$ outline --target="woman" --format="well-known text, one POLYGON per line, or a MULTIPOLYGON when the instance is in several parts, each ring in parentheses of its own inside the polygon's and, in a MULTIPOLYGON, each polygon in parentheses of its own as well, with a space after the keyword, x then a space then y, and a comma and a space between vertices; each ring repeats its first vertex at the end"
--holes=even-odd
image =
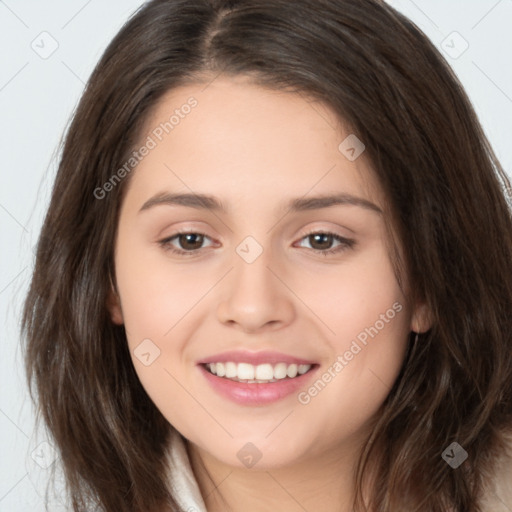
POLYGON ((510 506, 510 434, 512 422, 512 222, 504 188, 510 186, 457 79, 429 41, 411 22, 378 0, 257 1, 158 0, 145 4, 115 37, 93 73, 68 132, 54 190, 38 248, 36 266, 24 313, 27 369, 43 416, 60 450, 74 511, 96 503, 105 511, 195 510, 478 511, 510 506))

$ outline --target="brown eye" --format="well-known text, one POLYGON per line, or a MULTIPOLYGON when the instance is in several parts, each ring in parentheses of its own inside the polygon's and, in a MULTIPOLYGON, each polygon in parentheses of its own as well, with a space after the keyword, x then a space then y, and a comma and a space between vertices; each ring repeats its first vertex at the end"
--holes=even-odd
POLYGON ((333 241, 334 243, 334 238, 332 234, 322 233, 315 233, 308 236, 311 245, 313 249, 322 250, 327 250, 331 248, 333 241))
POLYGON ((180 247, 185 250, 193 250, 201 248, 204 241, 204 235, 197 233, 187 233, 178 235, 177 239, 180 247))
POLYGON ((200 253, 202 249, 208 246, 203 247, 205 241, 210 241, 210 245, 212 245, 209 237, 201 233, 193 232, 181 232, 168 237, 158 242, 165 250, 179 255, 188 256, 192 256, 200 253))
MULTIPOLYGON (((317 232, 313 233, 310 233, 302 238, 301 241, 307 240, 311 247, 312 251, 322 254, 326 256, 334 254, 353 247, 355 246, 355 240, 345 238, 334 233, 328 232, 317 232), (338 244, 333 247, 336 242, 338 244)), ((304 247, 301 243, 300 247, 304 247)))

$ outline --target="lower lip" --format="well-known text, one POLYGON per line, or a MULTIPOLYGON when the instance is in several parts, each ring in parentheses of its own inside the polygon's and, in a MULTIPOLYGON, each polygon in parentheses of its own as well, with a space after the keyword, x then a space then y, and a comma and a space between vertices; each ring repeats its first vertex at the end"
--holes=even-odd
POLYGON ((236 403, 243 405, 249 405, 253 406, 270 404, 298 392, 314 374, 318 366, 314 366, 306 373, 300 376, 293 378, 287 378, 271 383, 245 383, 235 381, 214 375, 207 370, 203 365, 199 365, 199 369, 216 392, 236 403))

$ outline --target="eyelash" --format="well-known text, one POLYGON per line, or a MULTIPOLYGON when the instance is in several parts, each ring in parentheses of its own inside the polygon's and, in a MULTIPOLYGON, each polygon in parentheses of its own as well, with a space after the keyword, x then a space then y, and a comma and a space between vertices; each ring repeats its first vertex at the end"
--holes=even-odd
MULTIPOLYGON (((329 231, 314 231, 304 235, 300 240, 303 240, 314 235, 323 235, 332 236, 334 240, 340 242, 340 246, 326 250, 318 249, 309 249, 312 251, 327 257, 327 256, 336 254, 345 250, 353 248, 356 244, 355 240, 346 238, 329 231)), ((181 235, 185 235, 189 234, 196 235, 200 235, 206 238, 211 238, 202 233, 192 231, 188 231, 179 231, 174 234, 159 241, 159 245, 165 250, 175 254, 188 257, 193 256, 198 253, 201 249, 191 250, 184 250, 178 249, 171 245, 171 241, 178 238, 181 235)))

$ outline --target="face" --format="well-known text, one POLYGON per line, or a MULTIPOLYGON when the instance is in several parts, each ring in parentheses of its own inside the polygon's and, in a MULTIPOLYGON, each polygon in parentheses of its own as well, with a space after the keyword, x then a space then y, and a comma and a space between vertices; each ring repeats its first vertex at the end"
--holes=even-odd
POLYGON ((285 466, 349 446, 364 433, 384 401, 400 369, 410 330, 421 330, 417 317, 398 285, 388 253, 388 242, 384 222, 384 200, 363 153, 356 159, 358 146, 352 137, 339 147, 349 134, 328 108, 293 93, 263 89, 241 78, 218 78, 210 84, 183 86, 168 93, 149 117, 138 151, 138 165, 132 173, 121 209, 115 249, 115 266, 118 297, 111 308, 113 322, 124 323, 135 369, 149 396, 171 424, 201 450, 225 464, 248 467, 250 457, 260 457, 258 468, 285 466))

